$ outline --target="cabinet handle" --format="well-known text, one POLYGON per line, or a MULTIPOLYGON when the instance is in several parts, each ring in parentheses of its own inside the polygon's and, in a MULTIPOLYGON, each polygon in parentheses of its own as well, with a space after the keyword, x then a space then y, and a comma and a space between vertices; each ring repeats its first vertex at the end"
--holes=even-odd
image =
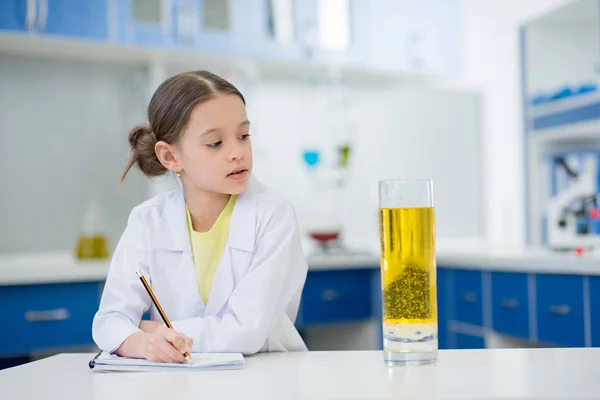
POLYGON ((38 29, 42 31, 45 29, 47 23, 48 11, 48 0, 38 0, 40 1, 40 5, 38 23, 38 29))
POLYGON ((462 300, 467 303, 475 303, 477 300, 477 294, 473 292, 467 292, 462 294, 462 300))
POLYGON ((31 30, 34 26, 36 18, 37 10, 37 5, 36 0, 26 0, 26 8, 25 23, 25 27, 29 30, 31 30))
POLYGON ((565 316, 569 314, 570 312, 570 307, 567 305, 562 305, 558 306, 550 306, 549 308, 549 312, 555 315, 565 316))
POLYGON ((518 301, 515 299, 503 299, 501 303, 501 306, 504 308, 513 309, 517 308, 518 304, 518 301))
POLYGON ((336 300, 340 297, 340 293, 338 291, 331 289, 326 289, 322 291, 321 295, 321 299, 325 301, 332 301, 336 300))
POLYGON ((25 319, 29 322, 39 322, 58 321, 62 321, 67 320, 70 316, 68 309, 64 308, 59 308, 54 310, 32 311, 27 311, 25 314, 25 319))

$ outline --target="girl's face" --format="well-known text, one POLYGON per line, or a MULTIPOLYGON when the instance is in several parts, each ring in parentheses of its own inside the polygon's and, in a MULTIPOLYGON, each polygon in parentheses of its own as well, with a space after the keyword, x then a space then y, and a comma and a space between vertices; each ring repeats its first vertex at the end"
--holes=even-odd
POLYGON ((186 127, 176 146, 176 158, 181 169, 180 174, 184 185, 192 184, 194 188, 199 190, 227 194, 239 194, 246 189, 253 165, 252 151, 249 130, 249 122, 247 118, 245 105, 237 95, 220 95, 215 98, 198 105, 193 109, 186 127))

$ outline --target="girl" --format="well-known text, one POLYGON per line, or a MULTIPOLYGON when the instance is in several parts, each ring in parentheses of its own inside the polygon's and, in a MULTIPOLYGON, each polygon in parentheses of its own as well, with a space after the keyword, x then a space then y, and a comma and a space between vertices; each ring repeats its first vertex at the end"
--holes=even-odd
POLYGON ((182 188, 177 191, 161 194, 135 207, 114 253, 99 308, 93 322, 93 338, 100 348, 111 353, 158 362, 184 362, 184 352, 238 352, 250 354, 262 351, 305 351, 306 347, 294 326, 307 270, 294 208, 289 203, 252 177, 252 151, 244 97, 231 83, 209 72, 197 71, 175 75, 161 84, 153 95, 148 108, 149 125, 134 128, 128 136, 133 154, 120 182, 135 163, 149 178, 172 171, 180 177, 182 188), (136 274, 139 269, 146 277, 173 326, 173 331, 164 326, 156 309, 152 306, 151 321, 141 321, 142 315, 151 308, 152 302, 136 274))

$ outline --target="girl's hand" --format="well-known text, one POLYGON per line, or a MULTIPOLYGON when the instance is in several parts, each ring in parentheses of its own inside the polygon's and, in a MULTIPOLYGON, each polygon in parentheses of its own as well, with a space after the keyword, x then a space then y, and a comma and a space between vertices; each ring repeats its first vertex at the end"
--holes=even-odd
POLYGON ((176 363, 182 363, 185 361, 184 352, 191 352, 191 348, 193 343, 192 339, 180 333, 161 325, 157 327, 153 333, 149 333, 145 335, 146 337, 144 353, 146 359, 153 362, 176 363))
POLYGON ((143 332, 148 333, 154 333, 158 327, 163 326, 165 325, 155 321, 142 320, 140 323, 139 327, 143 332))

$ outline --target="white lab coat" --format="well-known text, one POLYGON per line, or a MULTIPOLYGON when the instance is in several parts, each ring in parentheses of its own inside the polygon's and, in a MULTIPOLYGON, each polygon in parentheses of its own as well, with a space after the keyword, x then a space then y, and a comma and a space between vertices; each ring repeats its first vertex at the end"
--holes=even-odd
POLYGON ((182 190, 161 194, 137 206, 132 210, 125 230, 114 253, 98 311, 93 322, 93 337, 99 348, 113 353, 129 335, 137 331, 143 313, 151 309, 151 320, 163 322, 135 271, 140 270, 146 277, 175 330, 193 338, 192 352, 238 352, 250 354, 262 351, 305 351, 306 347, 294 325, 308 268, 305 259, 295 213, 291 204, 252 177, 246 190, 239 195, 232 214, 229 237, 216 272, 206 306, 200 297, 186 219, 185 202, 182 190))

